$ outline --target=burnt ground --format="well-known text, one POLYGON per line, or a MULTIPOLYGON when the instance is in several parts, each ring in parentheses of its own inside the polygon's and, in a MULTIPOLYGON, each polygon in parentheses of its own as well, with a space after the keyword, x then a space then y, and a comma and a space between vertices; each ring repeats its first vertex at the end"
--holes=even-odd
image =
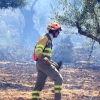
MULTIPOLYGON (((35 65, 31 63, 31 64, 23 62, 17 63, 9 63, 3 62, 1 63, 0 64, 0 100, 31 100, 31 98, 32 90, 36 81, 37 72, 36 71, 35 65)), ((62 100, 100 100, 100 70, 98 69, 95 70, 91 68, 90 69, 87 67, 82 67, 81 65, 77 67, 70 67, 66 66, 60 70, 61 75, 62 73, 63 79, 63 83, 62 96, 62 100)), ((54 82, 49 78, 48 77, 44 88, 41 92, 40 97, 43 100, 54 100, 54 87, 53 89, 54 82)))

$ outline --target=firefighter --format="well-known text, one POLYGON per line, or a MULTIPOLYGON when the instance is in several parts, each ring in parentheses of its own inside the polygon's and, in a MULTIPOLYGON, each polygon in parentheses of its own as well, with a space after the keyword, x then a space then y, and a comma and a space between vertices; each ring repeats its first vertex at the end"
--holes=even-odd
POLYGON ((38 100, 39 98, 40 91, 42 90, 45 84, 45 83, 47 76, 51 78, 54 82, 55 83, 54 86, 55 99, 53 100, 61 100, 61 96, 62 84, 62 77, 60 73, 59 72, 60 66, 59 66, 61 62, 58 63, 58 64, 52 61, 52 63, 55 65, 51 66, 53 65, 44 58, 46 58, 51 61, 52 44, 52 40, 53 38, 57 38, 57 37, 62 29, 61 30, 61 26, 58 23, 54 22, 50 23, 47 27, 48 33, 44 35, 37 41, 36 46, 34 51, 36 63, 37 73, 38 71, 37 75, 37 78, 35 86, 32 92, 32 100, 38 100))

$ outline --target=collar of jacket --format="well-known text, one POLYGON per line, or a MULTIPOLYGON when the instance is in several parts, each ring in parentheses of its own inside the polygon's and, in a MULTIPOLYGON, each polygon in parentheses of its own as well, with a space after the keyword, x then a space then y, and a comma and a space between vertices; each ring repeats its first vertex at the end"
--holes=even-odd
POLYGON ((52 41, 53 37, 52 34, 49 34, 51 38, 52 41))

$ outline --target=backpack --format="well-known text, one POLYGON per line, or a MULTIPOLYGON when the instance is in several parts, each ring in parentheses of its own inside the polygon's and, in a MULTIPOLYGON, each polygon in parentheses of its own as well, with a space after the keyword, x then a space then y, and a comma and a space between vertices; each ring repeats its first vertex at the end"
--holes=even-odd
MULTIPOLYGON (((48 36, 47 37, 48 39, 48 43, 47 41, 46 45, 43 50, 45 49, 45 48, 48 44, 49 40, 52 42, 51 38, 48 33, 44 35, 48 36)), ((33 56, 33 60, 36 61, 38 60, 38 58, 35 54, 35 52, 36 44, 35 46, 33 56)))

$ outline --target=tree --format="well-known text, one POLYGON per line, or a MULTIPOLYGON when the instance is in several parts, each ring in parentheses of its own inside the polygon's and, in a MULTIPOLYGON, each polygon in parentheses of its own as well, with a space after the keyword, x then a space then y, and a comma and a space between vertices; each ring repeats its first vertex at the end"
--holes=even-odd
POLYGON ((15 8, 17 8, 26 6, 27 4, 26 0, 0 0, 0 9, 15 8))
POLYGON ((61 24, 66 26, 66 27, 70 26, 71 27, 76 27, 78 29, 78 33, 92 39, 93 40, 98 42, 99 44, 100 42, 100 0, 74 0, 74 2, 69 2, 73 0, 55 0, 58 2, 59 6, 57 10, 53 8, 53 11, 55 16, 54 20, 56 20, 61 23, 61 24), (78 1, 80 5, 79 7, 76 3, 76 1, 78 1))
POLYGON ((21 36, 20 40, 21 38, 21 43, 23 46, 28 45, 35 45, 33 44, 38 40, 36 39, 40 37, 38 36, 40 36, 38 31, 34 28, 34 21, 33 17, 35 13, 34 7, 36 3, 38 0, 33 0, 32 7, 31 5, 30 9, 28 9, 24 6, 28 5, 28 1, 27 3, 26 0, 0 0, 0 9, 6 9, 13 8, 11 9, 19 8, 24 18, 25 22, 25 26, 23 30, 23 33, 22 31, 20 38, 21 36), (34 43, 33 42, 34 39, 34 43))
POLYGON ((20 10, 23 16, 24 16, 24 20, 25 20, 25 27, 24 26, 23 33, 21 34, 21 40, 22 42, 21 43, 26 45, 26 44, 29 45, 34 42, 35 43, 39 37, 40 35, 39 35, 39 32, 34 28, 34 25, 35 23, 34 23, 34 19, 33 18, 34 15, 35 15, 35 10, 34 10, 34 7, 37 1, 39 0, 34 0, 31 7, 30 7, 30 9, 22 8, 20 10), (33 40, 35 40, 33 41, 33 40), (35 41, 35 42, 34 41, 35 41))

